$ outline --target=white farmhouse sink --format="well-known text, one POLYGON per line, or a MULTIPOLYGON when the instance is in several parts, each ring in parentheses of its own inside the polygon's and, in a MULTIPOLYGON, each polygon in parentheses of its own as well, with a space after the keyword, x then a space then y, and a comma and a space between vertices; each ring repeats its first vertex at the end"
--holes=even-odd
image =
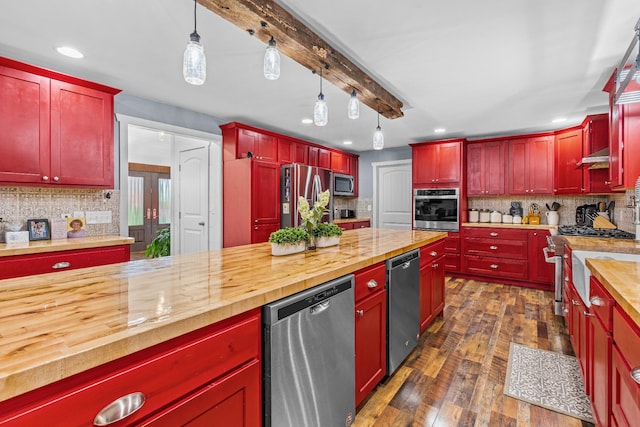
POLYGON ((590 292, 590 279, 591 273, 588 267, 586 267, 586 258, 606 259, 622 261, 635 261, 640 262, 640 255, 636 254, 631 254, 611 252, 583 251, 575 249, 572 253, 572 279, 575 287, 582 300, 588 308, 591 304, 589 300, 590 292))

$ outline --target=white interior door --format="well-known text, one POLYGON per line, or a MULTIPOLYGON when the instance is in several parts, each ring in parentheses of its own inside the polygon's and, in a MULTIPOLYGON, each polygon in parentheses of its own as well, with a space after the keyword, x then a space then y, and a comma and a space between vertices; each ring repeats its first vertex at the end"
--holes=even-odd
POLYGON ((179 208, 178 219, 180 232, 178 242, 178 250, 172 252, 181 254, 205 251, 209 250, 208 243, 208 234, 209 226, 208 222, 209 186, 209 142, 176 135, 175 141, 178 152, 179 167, 178 190, 179 208))
POLYGON ((399 160, 401 161, 379 162, 372 164, 373 171, 374 195, 374 214, 373 223, 375 227, 395 229, 412 229, 412 175, 411 160, 399 160))

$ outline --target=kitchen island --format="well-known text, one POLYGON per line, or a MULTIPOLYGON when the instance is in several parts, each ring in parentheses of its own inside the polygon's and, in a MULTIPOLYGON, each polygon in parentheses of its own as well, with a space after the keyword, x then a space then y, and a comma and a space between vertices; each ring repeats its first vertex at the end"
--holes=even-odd
POLYGON ((405 252, 445 238, 447 234, 442 232, 391 230, 366 228, 345 232, 338 246, 282 257, 272 257, 268 243, 228 248, 201 253, 122 263, 0 281, 0 402, 72 376, 260 307, 268 303, 380 262, 405 252))

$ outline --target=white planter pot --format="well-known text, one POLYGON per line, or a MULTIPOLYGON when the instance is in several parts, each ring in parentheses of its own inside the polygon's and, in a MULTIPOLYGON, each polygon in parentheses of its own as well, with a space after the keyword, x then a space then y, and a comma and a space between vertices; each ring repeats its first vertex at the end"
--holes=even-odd
POLYGON ((306 242, 302 242, 294 245, 290 244, 284 245, 271 243, 272 252, 272 256, 279 256, 292 254, 301 252, 305 251, 306 247, 306 242))
POLYGON ((316 238, 316 245, 318 248, 323 247, 327 247, 331 246, 338 245, 340 241, 340 236, 333 236, 331 237, 322 237, 316 238))

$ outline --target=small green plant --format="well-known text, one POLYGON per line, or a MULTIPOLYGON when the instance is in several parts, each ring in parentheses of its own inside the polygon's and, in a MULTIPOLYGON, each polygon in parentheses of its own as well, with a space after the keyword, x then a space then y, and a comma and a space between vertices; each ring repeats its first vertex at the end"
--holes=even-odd
POLYGON ((318 237, 336 237, 342 235, 342 229, 338 225, 324 222, 326 223, 317 224, 313 230, 313 236, 317 238, 318 237))
POLYGON ((310 237, 308 233, 305 229, 296 227, 297 228, 289 227, 288 228, 280 229, 270 234, 269 241, 271 243, 286 245, 293 245, 308 241, 310 237))
POLYGON ((144 253, 145 257, 150 257, 154 258, 164 256, 170 256, 170 228, 168 227, 157 231, 157 235, 151 242, 147 247, 144 253))

